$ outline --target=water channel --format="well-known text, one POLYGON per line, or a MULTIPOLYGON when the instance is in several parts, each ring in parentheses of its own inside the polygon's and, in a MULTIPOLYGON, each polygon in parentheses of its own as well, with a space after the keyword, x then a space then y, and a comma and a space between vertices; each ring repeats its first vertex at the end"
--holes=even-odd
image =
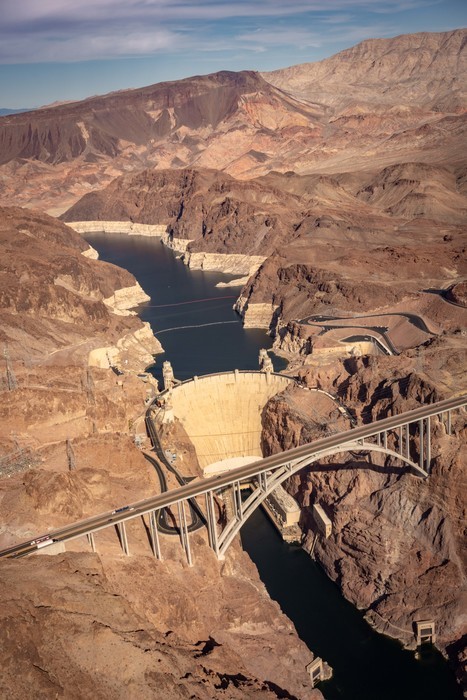
MULTIPOLYGON (((329 663, 335 671, 332 680, 320 685, 327 700, 460 700, 462 695, 451 671, 440 654, 430 648, 417 655, 403 649, 399 643, 375 632, 365 622, 361 613, 343 599, 337 587, 300 547, 285 544, 265 515, 258 510, 242 529, 242 545, 255 563, 269 593, 293 622, 299 635, 311 650, 329 663)), ((271 346, 271 341, 263 330, 243 329, 239 317, 231 310, 239 287, 216 287, 217 282, 231 279, 227 275, 188 270, 159 240, 110 234, 94 234, 85 236, 98 251, 101 259, 121 266, 133 273, 152 300, 138 309, 141 319, 150 322, 166 353, 157 358, 154 374, 160 379, 162 360, 170 359, 176 378, 185 379, 193 376, 235 369, 258 369, 258 348, 271 346)), ((279 358, 272 357, 277 371, 285 365, 279 358)))

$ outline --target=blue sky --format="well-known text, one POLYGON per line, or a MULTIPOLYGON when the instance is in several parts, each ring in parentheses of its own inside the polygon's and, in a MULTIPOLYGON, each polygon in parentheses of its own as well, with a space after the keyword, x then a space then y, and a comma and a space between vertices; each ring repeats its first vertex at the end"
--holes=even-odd
POLYGON ((381 38, 419 31, 443 31, 467 26, 467 2, 462 0, 73 0, 0 0, 0 108, 33 107, 63 100, 81 99, 87 96, 223 70, 270 70, 303 62, 320 60, 367 38, 381 38))

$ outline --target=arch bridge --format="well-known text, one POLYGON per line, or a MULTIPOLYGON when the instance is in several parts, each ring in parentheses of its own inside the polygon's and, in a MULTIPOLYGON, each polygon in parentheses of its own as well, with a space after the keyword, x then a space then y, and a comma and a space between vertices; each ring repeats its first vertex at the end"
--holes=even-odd
POLYGON ((435 403, 421 406, 415 409, 326 437, 257 461, 210 478, 195 480, 178 488, 97 516, 80 521, 0 551, 0 556, 18 557, 34 552, 42 547, 86 536, 95 552, 95 533, 106 528, 117 528, 123 551, 129 555, 129 546, 125 525, 130 519, 143 518, 149 534, 152 551, 157 558, 162 559, 161 545, 157 524, 161 509, 170 508, 177 512, 180 539, 190 566, 193 562, 190 544, 189 504, 196 500, 200 509, 204 511, 210 545, 220 560, 223 556, 246 520, 274 489, 289 477, 305 467, 309 467, 325 457, 346 453, 380 453, 409 469, 418 478, 429 478, 432 460, 431 437, 435 425, 442 424, 448 436, 452 431, 452 415, 454 411, 466 411, 467 394, 435 403), (230 519, 221 518, 218 495, 230 490, 234 506, 230 519), (250 484, 251 491, 245 501, 241 498, 242 485, 246 483, 250 484))

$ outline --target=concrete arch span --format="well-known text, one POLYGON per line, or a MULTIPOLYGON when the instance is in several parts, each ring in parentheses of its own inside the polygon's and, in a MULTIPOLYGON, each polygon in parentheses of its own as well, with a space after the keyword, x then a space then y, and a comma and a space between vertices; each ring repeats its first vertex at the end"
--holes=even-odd
POLYGON ((240 482, 233 484, 234 496, 237 506, 237 515, 225 527, 218 537, 217 544, 218 557, 223 558, 228 548, 240 531, 245 522, 270 494, 276 488, 283 483, 286 479, 323 458, 349 451, 356 452, 374 452, 392 457, 404 463, 416 475, 424 478, 429 477, 427 473, 417 464, 407 457, 387 447, 363 441, 349 443, 319 452, 314 455, 301 459, 296 462, 289 462, 279 467, 269 475, 265 472, 258 474, 256 487, 244 502, 241 502, 240 493, 240 482))

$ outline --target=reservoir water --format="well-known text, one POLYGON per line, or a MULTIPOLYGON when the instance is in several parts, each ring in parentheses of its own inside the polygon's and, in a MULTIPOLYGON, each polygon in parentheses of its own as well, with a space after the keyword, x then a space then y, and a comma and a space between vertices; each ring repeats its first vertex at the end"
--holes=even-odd
MULTIPOLYGON (((168 249, 157 239, 134 236, 128 238, 119 234, 95 234, 85 236, 98 251, 101 259, 121 266, 133 273, 142 287, 151 297, 151 301, 140 306, 137 311, 142 320, 149 322, 166 353, 158 356, 153 372, 160 380, 162 363, 166 359, 170 360, 176 378, 182 380, 198 375, 227 371, 234 368, 243 369, 258 369, 259 348, 270 348, 273 342, 263 329, 243 329, 240 317, 232 308, 239 291, 239 287, 216 287, 216 283, 230 281, 234 276, 213 272, 191 271, 168 249)), ((274 367, 278 371, 286 367, 282 358, 274 357, 274 367)))
MULTIPOLYGON (((431 648, 422 651, 417 659, 414 653, 404 650, 399 643, 373 631, 364 620, 362 614, 345 601, 336 587, 302 549, 284 543, 262 511, 256 511, 242 529, 242 545, 255 563, 270 595, 294 623, 299 635, 312 651, 330 664, 334 672, 333 679, 320 685, 327 700, 461 700, 462 694, 451 671, 441 655, 431 648)), ((263 330, 244 330, 238 317, 231 308, 239 289, 230 287, 216 288, 216 282, 229 280, 227 275, 188 270, 158 239, 103 234, 85 236, 98 251, 101 259, 124 267, 134 274, 152 300, 138 309, 141 319, 150 322, 166 353, 158 357, 154 373, 160 379, 162 360, 170 359, 176 378, 185 379, 192 376, 235 369, 258 369, 258 348, 271 346, 271 340, 263 330)), ((273 357, 274 367, 279 370, 285 365, 279 358, 273 357)))

